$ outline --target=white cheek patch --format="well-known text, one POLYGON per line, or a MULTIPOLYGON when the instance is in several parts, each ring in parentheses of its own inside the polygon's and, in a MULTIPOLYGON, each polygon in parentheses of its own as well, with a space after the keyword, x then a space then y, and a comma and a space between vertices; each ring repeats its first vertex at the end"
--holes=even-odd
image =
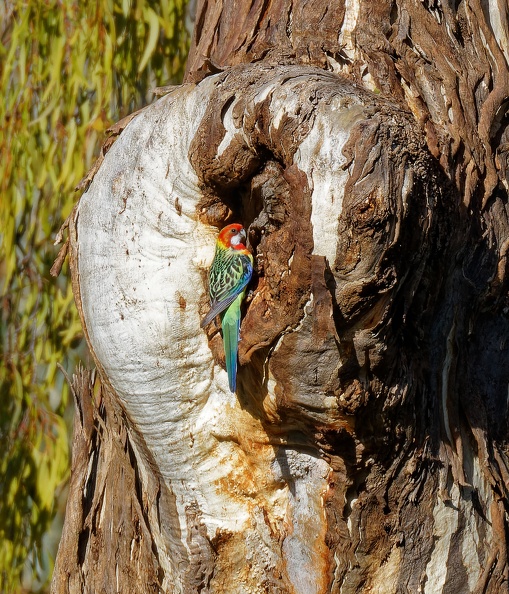
POLYGON ((239 245, 242 241, 242 235, 241 233, 237 233, 236 235, 232 237, 230 241, 231 245, 235 246, 239 245))

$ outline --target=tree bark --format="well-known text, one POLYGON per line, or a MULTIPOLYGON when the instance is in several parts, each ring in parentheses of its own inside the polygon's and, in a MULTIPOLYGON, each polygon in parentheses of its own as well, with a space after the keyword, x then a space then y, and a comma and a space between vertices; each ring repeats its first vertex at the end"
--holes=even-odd
POLYGON ((102 387, 94 398, 88 373, 79 372, 74 385, 78 410, 68 511, 53 580, 53 592, 368 593, 509 593, 507 548, 509 467, 507 450, 509 363, 508 349, 507 250, 509 243, 507 176, 508 26, 504 3, 359 2, 198 2, 195 33, 185 83, 133 117, 108 151, 67 224, 74 292, 102 387), (229 392, 218 329, 199 330, 207 305, 206 278, 218 229, 233 221, 245 224, 257 269, 242 321, 237 395, 229 392))

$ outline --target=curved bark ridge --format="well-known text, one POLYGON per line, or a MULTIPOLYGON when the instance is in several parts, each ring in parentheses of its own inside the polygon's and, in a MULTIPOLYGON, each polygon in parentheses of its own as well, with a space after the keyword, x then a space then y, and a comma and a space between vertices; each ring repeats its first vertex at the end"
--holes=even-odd
POLYGON ((189 78, 203 76, 206 72, 261 60, 317 66, 346 76, 367 88, 398 101, 412 111, 425 130, 429 149, 461 190, 466 206, 478 200, 477 192, 488 201, 500 180, 507 188, 506 169, 506 148, 499 145, 501 136, 505 146, 509 121, 506 114, 508 97, 509 24, 504 3, 467 0, 458 3, 380 0, 375 3, 370 0, 316 0, 312 2, 270 1, 237 5, 235 10, 226 10, 222 1, 211 11, 206 0, 197 2, 196 25, 187 70, 189 78), (228 42, 224 42, 220 31, 228 31, 228 42))
MULTIPOLYGON (((111 385, 141 436, 174 498, 187 561, 171 561, 166 583, 173 583, 174 591, 322 593, 343 586, 342 592, 354 592, 371 566, 381 567, 377 579, 395 581, 387 591, 396 591, 399 573, 390 569, 408 562, 432 584, 440 557, 434 538, 445 548, 458 528, 451 516, 441 534, 430 534, 427 553, 401 541, 407 507, 428 496, 422 511, 423 524, 433 515, 446 518, 450 510, 436 494, 438 485, 423 471, 438 440, 427 443, 415 418, 415 390, 406 384, 405 370, 424 374, 447 359, 447 349, 419 358, 418 353, 429 348, 430 338, 419 333, 444 289, 431 272, 449 247, 436 241, 445 234, 441 217, 444 183, 409 115, 334 75, 313 68, 252 66, 234 69, 179 88, 134 118, 108 154, 76 211, 71 243, 83 320, 92 352, 104 380, 111 385), (231 395, 222 362, 220 333, 211 328, 208 336, 200 330, 200 319, 206 310, 206 272, 213 256, 217 228, 236 219, 246 226, 257 263, 257 277, 242 325, 237 395, 231 395), (385 469, 386 437, 372 430, 375 416, 382 415, 388 431, 399 433, 397 465, 385 469), (422 477, 412 493, 404 493, 400 469, 422 477), (360 477, 377 484, 378 501, 363 500, 360 477), (355 532, 359 516, 381 521, 364 534, 355 532), (402 344, 415 360, 396 360, 402 344)), ((472 475, 480 492, 487 493, 475 456, 471 456, 472 475)), ((481 570, 458 552, 458 557, 471 582, 481 570)), ((438 407, 446 434, 452 435, 446 409, 438 407)), ((440 386, 429 386, 428 401, 439 402, 440 386)), ((441 491, 456 493, 446 469, 441 491)), ((474 505, 458 499, 467 517, 474 505)), ((483 538, 491 541, 489 525, 482 524, 483 538)), ((449 309, 440 319, 453 324, 449 309)))

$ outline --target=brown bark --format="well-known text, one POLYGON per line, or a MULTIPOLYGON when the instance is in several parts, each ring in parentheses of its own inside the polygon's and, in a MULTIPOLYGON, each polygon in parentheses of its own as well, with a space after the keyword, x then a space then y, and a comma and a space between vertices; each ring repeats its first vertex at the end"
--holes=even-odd
MULTIPOLYGON (((355 552, 355 571, 346 572, 353 560, 340 562, 342 592, 359 592, 399 541, 400 577, 395 591, 421 591, 425 565, 433 550, 434 508, 437 491, 447 506, 452 485, 458 485, 461 500, 471 500, 482 524, 488 506, 472 483, 471 457, 478 456, 486 481, 491 485, 495 515, 507 507, 507 350, 504 337, 509 329, 506 314, 508 224, 506 158, 508 67, 504 43, 508 33, 507 16, 503 9, 499 22, 487 5, 474 1, 455 5, 416 2, 361 2, 351 36, 356 53, 347 55, 338 38, 347 11, 343 3, 244 2, 232 9, 227 1, 212 9, 207 2, 198 2, 194 43, 188 63, 189 80, 210 69, 223 69, 249 62, 305 64, 338 71, 362 85, 366 83, 414 114, 414 128, 423 131, 429 151, 451 183, 442 182, 444 194, 433 188, 437 200, 427 212, 416 194, 414 209, 403 222, 397 204, 383 204, 402 180, 387 142, 407 147, 405 132, 398 139, 375 128, 363 130, 351 139, 354 172, 347 185, 336 263, 326 273, 341 353, 349 353, 349 363, 340 367, 334 391, 355 420, 356 432, 348 438, 350 452, 357 452, 345 474, 345 437, 327 431, 333 456, 338 458, 339 490, 330 524, 343 556, 355 552), (381 245, 389 239, 397 219, 405 236, 384 253, 381 245), (361 481, 355 510, 342 503, 345 492, 361 481), (341 517, 349 516, 359 537, 345 541, 341 517), (359 342, 360 333, 374 327, 378 338, 359 342), (367 163, 377 163, 365 182, 357 183, 367 163), (343 283, 353 269, 359 280, 343 283), (444 371, 448 374, 446 392, 440 385, 444 371), (424 238, 414 226, 429 226, 424 238), (372 157, 376 146, 382 153, 372 157)), ((472 592, 507 592, 506 528, 494 520, 495 550, 476 551, 484 570, 472 592)), ((447 571, 445 591, 467 591, 458 556, 465 519, 460 509, 456 542, 444 555, 447 571)), ((272 361, 274 375, 285 374, 280 383, 290 390, 302 361, 302 350, 292 344, 272 361), (287 365, 295 351, 299 363, 287 365)), ((440 176, 429 163, 419 186, 436 183, 440 176)), ((311 276, 325 277, 311 265, 302 277, 302 287, 311 285, 311 276)), ((282 403, 295 402, 295 394, 281 396, 282 403)))
POLYGON ((160 592, 162 587, 168 588, 161 578, 168 565, 173 563, 181 572, 187 565, 182 559, 178 544, 178 527, 161 524, 160 518, 176 517, 173 497, 161 480, 140 436, 133 436, 129 429, 132 425, 119 408, 109 389, 101 385, 95 373, 79 368, 74 376, 72 386, 76 407, 74 423, 73 454, 66 519, 61 539, 60 550, 52 580, 52 592, 160 592), (171 544, 171 556, 162 543, 171 544), (160 558, 164 551, 168 559, 160 558))
POLYGON ((198 2, 193 43, 187 65, 187 79, 195 79, 208 71, 250 62, 306 64, 330 70, 331 59, 336 68, 360 84, 371 80, 380 93, 411 110, 426 133, 429 147, 449 175, 456 175, 456 184, 467 205, 480 182, 486 182, 483 194, 487 200, 497 183, 495 152, 506 149, 498 145, 506 126, 504 105, 507 100, 508 72, 503 40, 508 33, 507 17, 502 10, 499 40, 493 30, 496 18, 489 16, 487 5, 475 0, 459 3, 456 9, 447 3, 443 5, 409 1, 396 3, 388 0, 374 3, 367 0, 360 2, 355 26, 350 34, 355 51, 355 56, 345 56, 346 42, 340 43, 338 34, 349 25, 344 22, 346 5, 342 2, 243 2, 232 5, 226 0, 212 5, 205 1, 198 2))
MULTIPOLYGON (((508 27, 504 10, 472 0, 457 3, 360 1, 355 16, 352 2, 213 2, 199 1, 187 79, 196 82, 218 71, 215 89, 188 153, 203 194, 197 213, 202 221, 218 226, 239 219, 247 227, 258 271, 242 325, 238 399, 243 410, 259 423, 281 469, 280 480, 297 500, 292 456, 302 451, 329 464, 328 488, 322 500, 326 529, 317 553, 324 568, 316 592, 367 593, 509 593, 507 544, 509 487, 507 387, 509 383, 507 272, 508 235, 507 176, 508 27), (327 109, 341 91, 362 104, 362 113, 351 127, 340 167, 348 172, 333 259, 316 253, 311 175, 297 167, 296 155, 316 124, 318 109, 327 109), (259 100, 259 93, 277 73, 298 99, 299 109, 274 126, 270 94, 259 100), (220 152, 226 132, 225 114, 234 102, 233 117, 242 133, 220 152)), ((141 435, 109 386, 102 389, 102 403, 84 416, 91 393, 85 372, 75 382, 78 410, 73 451, 73 474, 65 528, 53 583, 53 592, 133 591, 241 592, 232 577, 246 568, 241 537, 221 533, 212 538, 202 522, 200 505, 187 508, 188 551, 182 549, 173 497, 141 435), (122 478, 122 501, 115 497, 122 478)), ((283 554, 257 578, 256 592, 299 592, 283 554)), ((273 552, 284 548, 289 528, 275 525, 266 517, 273 552)), ((223 347, 219 334, 210 330, 210 347, 219 362, 223 347)), ((238 441, 249 459, 262 446, 253 436, 253 443, 238 441)), ((223 489, 244 490, 245 474, 223 489)), ((261 469, 251 458, 247 466, 257 478, 261 469)))

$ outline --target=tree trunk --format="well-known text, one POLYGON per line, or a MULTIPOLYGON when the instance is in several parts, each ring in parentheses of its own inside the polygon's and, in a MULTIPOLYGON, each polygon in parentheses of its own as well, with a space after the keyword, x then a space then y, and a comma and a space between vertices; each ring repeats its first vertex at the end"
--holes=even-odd
POLYGON ((509 467, 507 445, 509 381, 507 271, 509 221, 507 173, 508 25, 505 3, 392 1, 223 2, 199 2, 186 82, 114 130, 123 131, 86 182, 90 184, 67 223, 74 292, 101 383, 80 370, 74 382, 77 405, 72 477, 66 522, 53 579, 53 592, 352 593, 509 593, 507 548, 509 467), (229 393, 219 330, 199 328, 207 307, 207 277, 218 229, 233 221, 245 224, 257 269, 242 321, 237 394, 229 393))

